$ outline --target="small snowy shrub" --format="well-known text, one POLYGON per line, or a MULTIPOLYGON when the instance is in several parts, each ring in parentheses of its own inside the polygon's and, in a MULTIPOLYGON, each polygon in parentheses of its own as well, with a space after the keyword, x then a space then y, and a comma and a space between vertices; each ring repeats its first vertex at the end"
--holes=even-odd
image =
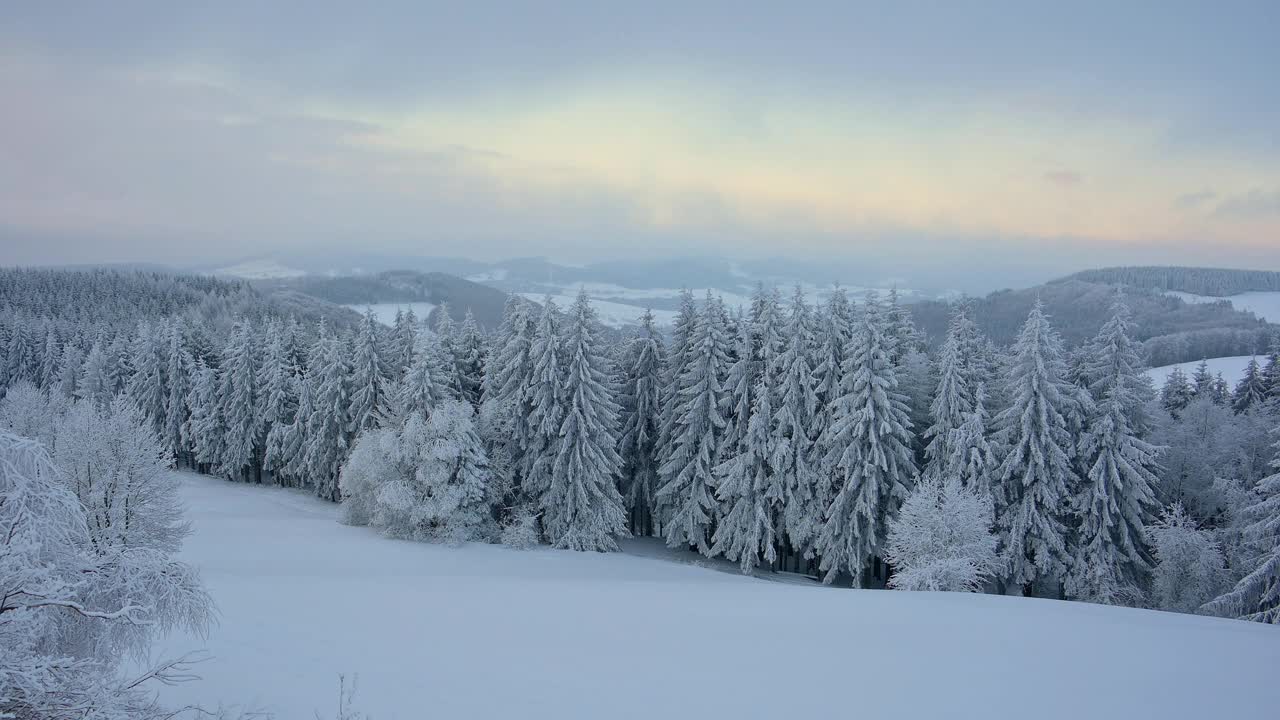
POLYGON ((991 532, 994 516, 992 501, 985 493, 964 487, 956 480, 925 479, 920 481, 907 497, 897 518, 890 523, 886 557, 896 571, 889 582, 891 587, 907 590, 977 591, 998 569, 997 539, 991 532))
POLYGON ((518 549, 529 549, 538 545, 540 541, 540 531, 538 525, 538 513, 528 506, 522 505, 513 509, 509 517, 503 525, 500 538, 501 544, 518 549))
POLYGON ((1227 577, 1222 550, 1210 531, 1199 528, 1196 522, 1178 503, 1164 512, 1159 520, 1146 528, 1157 561, 1153 571, 1151 599, 1155 606, 1164 610, 1193 613, 1216 596, 1224 587, 1227 577))

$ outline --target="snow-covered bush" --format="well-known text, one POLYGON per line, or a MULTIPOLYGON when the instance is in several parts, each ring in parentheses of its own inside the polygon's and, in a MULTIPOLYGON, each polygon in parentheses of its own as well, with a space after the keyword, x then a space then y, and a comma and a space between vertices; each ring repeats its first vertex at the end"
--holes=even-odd
POLYGON ((1151 601, 1158 608, 1171 611, 1193 613, 1220 593, 1227 579, 1222 550, 1211 532, 1201 528, 1180 504, 1176 504, 1163 513, 1160 519, 1145 529, 1153 548, 1156 561, 1152 576, 1151 601))
POLYGON ((169 471, 173 460, 152 425, 138 408, 122 396, 109 405, 99 406, 87 401, 79 401, 57 422, 53 459, 62 480, 80 500, 89 524, 90 537, 96 548, 104 551, 109 548, 145 548, 169 554, 176 551, 190 529, 183 520, 176 477, 169 471))
POLYGON ((203 633, 211 619, 211 603, 193 570, 152 549, 113 548, 105 552, 91 541, 90 524, 78 499, 59 479, 46 451, 36 442, 0 431, 0 589, 0 717, 37 718, 156 718, 168 715, 145 690, 148 679, 170 682, 180 679, 180 663, 164 663, 135 680, 121 677, 118 664, 124 655, 143 658, 154 635, 178 628, 203 633))
POLYGON ((368 524, 393 537, 451 543, 493 538, 494 530, 489 503, 489 466, 472 422, 473 410, 470 404, 450 399, 437 406, 425 421, 420 413, 410 414, 400 430, 371 430, 360 436, 339 481, 346 501, 345 521, 351 524, 368 524))
POLYGON ((937 590, 975 592, 1001 567, 997 552, 997 539, 992 533, 994 514, 992 499, 981 491, 964 487, 955 479, 924 479, 909 493, 896 519, 890 522, 886 558, 895 569, 889 583, 891 587, 907 590, 937 590))
POLYGON ((29 381, 23 380, 9 387, 0 404, 0 427, 18 436, 32 439, 42 443, 47 447, 52 445, 56 420, 66 409, 66 397, 58 393, 48 396, 29 381))
POLYGON ((538 521, 539 515, 536 510, 527 505, 522 505, 513 509, 501 528, 500 539, 501 544, 518 549, 529 549, 538 545, 541 538, 541 534, 538 521))

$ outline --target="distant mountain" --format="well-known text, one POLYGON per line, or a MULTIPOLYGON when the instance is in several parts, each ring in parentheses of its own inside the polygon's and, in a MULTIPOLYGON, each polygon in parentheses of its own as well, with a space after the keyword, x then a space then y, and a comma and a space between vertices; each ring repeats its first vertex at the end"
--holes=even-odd
POLYGON ((308 274, 304 270, 288 267, 272 259, 259 259, 246 261, 233 265, 212 270, 211 274, 222 276, 229 276, 249 280, 261 280, 299 277, 308 274))

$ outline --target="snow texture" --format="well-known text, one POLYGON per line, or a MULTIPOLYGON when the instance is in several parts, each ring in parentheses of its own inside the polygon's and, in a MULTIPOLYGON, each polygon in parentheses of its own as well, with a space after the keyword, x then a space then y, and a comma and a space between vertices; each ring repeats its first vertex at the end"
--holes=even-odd
POLYGON ((237 484, 184 474, 181 488, 194 529, 180 557, 197 565, 222 614, 208 638, 170 637, 159 655, 207 647, 213 659, 196 667, 203 680, 161 690, 167 704, 231 702, 276 711, 279 719, 308 718, 332 705, 338 673, 359 674, 358 707, 379 720, 439 718, 736 718, 827 717, 854 703, 860 716, 882 718, 989 717, 1000 708, 1024 708, 1038 718, 1136 717, 1180 718, 1271 717, 1280 701, 1274 670, 1280 662, 1280 629, 1255 623, 1085 604, 987 595, 840 589, 782 584, 637 556, 471 545, 455 548, 385 539, 374 530, 339 525, 340 507, 295 490, 237 484), (788 617, 799 632, 768 633, 770 656, 804 659, 803 684, 740 692, 742 679, 761 677, 761 635, 742 628, 772 628, 788 617), (842 698, 808 689, 839 688, 842 698))

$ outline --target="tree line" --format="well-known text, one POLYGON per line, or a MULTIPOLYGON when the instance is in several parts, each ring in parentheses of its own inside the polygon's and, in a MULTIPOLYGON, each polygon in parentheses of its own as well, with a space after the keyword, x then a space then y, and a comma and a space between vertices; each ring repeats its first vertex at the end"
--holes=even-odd
POLYGON ((1275 357, 1256 374, 1267 381, 1243 391, 1249 404, 1215 402, 1219 386, 1177 408, 1157 395, 1147 379, 1127 308, 1119 299, 1098 335, 1068 353, 1040 303, 1033 304, 1012 347, 998 348, 979 333, 963 302, 955 305, 942 346, 931 354, 905 306, 872 293, 856 302, 837 289, 817 308, 798 289, 785 301, 776 289, 760 287, 746 307, 732 308, 710 293, 700 300, 685 292, 673 328, 663 333, 650 318, 618 342, 608 340, 585 293, 566 309, 511 297, 497 332, 486 336, 471 317, 457 324, 443 311, 429 330, 408 312, 384 328, 369 314, 349 329, 266 316, 236 318, 223 338, 211 336, 180 316, 143 319, 130 331, 85 327, 65 338, 54 329, 34 343, 39 319, 8 323, 3 370, 10 397, 33 394, 103 407, 123 397, 136 406, 179 463, 234 480, 309 488, 322 498, 345 501, 344 517, 396 536, 447 542, 482 540, 611 551, 626 534, 661 536, 668 544, 754 568, 810 572, 827 582, 1009 592, 1195 610, 1222 595, 1215 611, 1275 619, 1270 587, 1277 544, 1265 521, 1275 490, 1268 430, 1276 425, 1275 357), (1216 421, 1215 446, 1193 459, 1167 439, 1193 433, 1202 406, 1216 421), (1159 595, 1175 573, 1204 576, 1195 602, 1159 595))

